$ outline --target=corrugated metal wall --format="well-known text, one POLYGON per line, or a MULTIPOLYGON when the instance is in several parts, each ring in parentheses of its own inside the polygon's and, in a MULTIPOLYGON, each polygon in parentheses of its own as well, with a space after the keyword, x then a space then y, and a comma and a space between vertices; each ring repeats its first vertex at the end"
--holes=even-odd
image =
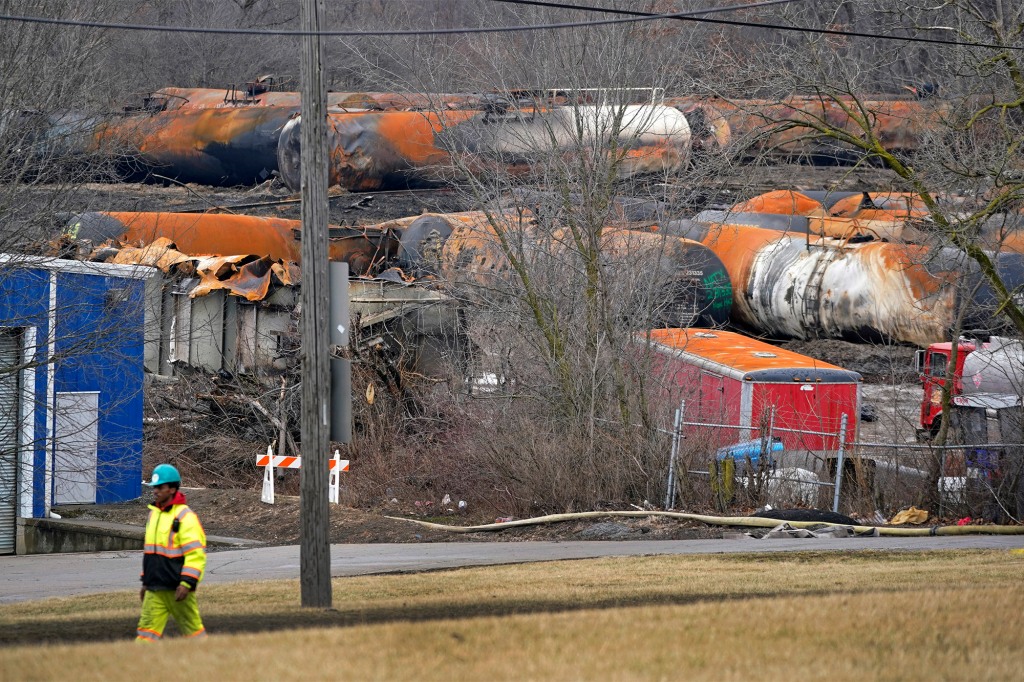
POLYGON ((19 374, 18 369, 20 350, 20 335, 12 330, 0 330, 0 554, 9 554, 15 552, 16 520, 19 497, 18 493, 19 421, 19 374))

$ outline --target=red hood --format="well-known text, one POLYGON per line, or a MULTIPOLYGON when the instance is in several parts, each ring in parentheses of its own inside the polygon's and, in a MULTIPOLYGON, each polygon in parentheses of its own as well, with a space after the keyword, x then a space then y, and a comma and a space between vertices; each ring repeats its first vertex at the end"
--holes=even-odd
POLYGON ((175 505, 183 505, 187 504, 185 495, 179 490, 178 490, 168 503, 160 510, 165 511, 171 507, 175 505))

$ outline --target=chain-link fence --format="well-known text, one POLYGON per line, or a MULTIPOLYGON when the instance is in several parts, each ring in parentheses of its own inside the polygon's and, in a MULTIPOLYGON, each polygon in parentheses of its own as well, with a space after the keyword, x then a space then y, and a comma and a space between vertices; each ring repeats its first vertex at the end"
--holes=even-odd
POLYGON ((852 440, 854 425, 847 414, 841 415, 834 430, 828 420, 819 420, 824 429, 779 427, 776 407, 765 409, 758 424, 735 425, 688 418, 685 400, 675 411, 672 429, 659 429, 672 438, 663 507, 675 508, 677 500, 684 505, 710 500, 722 513, 732 508, 769 505, 826 508, 877 521, 913 504, 941 518, 970 518, 1006 523, 1024 518, 1024 443, 993 443, 980 446, 869 442, 852 440), (812 442, 818 446, 815 450, 804 447, 812 442))

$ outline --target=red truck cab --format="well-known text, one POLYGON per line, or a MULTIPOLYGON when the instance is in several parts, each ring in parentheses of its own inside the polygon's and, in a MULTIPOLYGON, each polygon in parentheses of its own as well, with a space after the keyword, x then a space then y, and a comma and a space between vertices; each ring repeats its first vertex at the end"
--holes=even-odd
MULTIPOLYGON (((941 424, 942 404, 942 393, 953 346, 951 342, 931 344, 927 349, 917 351, 916 360, 918 374, 923 386, 923 394, 920 410, 920 427, 918 433, 919 438, 930 439, 936 435, 941 424)), ((960 395, 963 390, 962 384, 963 368, 966 357, 977 348, 976 343, 960 338, 953 378, 952 395, 960 395)))

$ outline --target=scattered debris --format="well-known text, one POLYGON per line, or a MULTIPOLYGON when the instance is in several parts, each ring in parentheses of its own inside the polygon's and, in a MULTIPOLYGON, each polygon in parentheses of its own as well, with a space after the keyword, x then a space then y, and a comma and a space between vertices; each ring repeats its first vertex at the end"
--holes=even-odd
POLYGON ((856 532, 852 526, 837 525, 831 526, 813 526, 809 528, 796 528, 788 523, 784 523, 770 530, 763 538, 769 539, 786 538, 811 538, 828 539, 854 537, 877 537, 879 533, 877 527, 863 532, 856 532))
POLYGON ((586 540, 623 540, 636 538, 642 534, 641 530, 629 527, 618 523, 610 522, 601 522, 588 527, 579 533, 579 537, 586 540))
POLYGON ((919 525, 925 523, 928 518, 928 512, 924 510, 918 509, 914 506, 909 507, 911 508, 899 512, 889 521, 890 525, 903 525, 908 524, 919 525))
POLYGON ((812 471, 799 467, 783 467, 772 472, 767 482, 766 488, 769 499, 777 503, 786 502, 796 502, 810 506, 816 503, 818 494, 820 477, 812 471))
MULTIPOLYGON (((389 516, 385 518, 417 524, 427 528, 459 534, 496 531, 522 527, 605 517, 658 517, 716 525, 762 528, 773 528, 779 525, 779 519, 752 517, 729 517, 666 511, 592 511, 549 515, 516 520, 511 517, 500 517, 495 523, 472 526, 452 526, 413 518, 389 516)), ((983 534, 1002 535, 1024 535, 1024 525, 996 525, 942 526, 926 528, 911 528, 879 527, 855 525, 851 527, 856 534, 907 537, 941 536, 983 534)), ((795 528, 818 528, 832 526, 843 526, 847 524, 837 524, 791 521, 786 523, 795 528)))

